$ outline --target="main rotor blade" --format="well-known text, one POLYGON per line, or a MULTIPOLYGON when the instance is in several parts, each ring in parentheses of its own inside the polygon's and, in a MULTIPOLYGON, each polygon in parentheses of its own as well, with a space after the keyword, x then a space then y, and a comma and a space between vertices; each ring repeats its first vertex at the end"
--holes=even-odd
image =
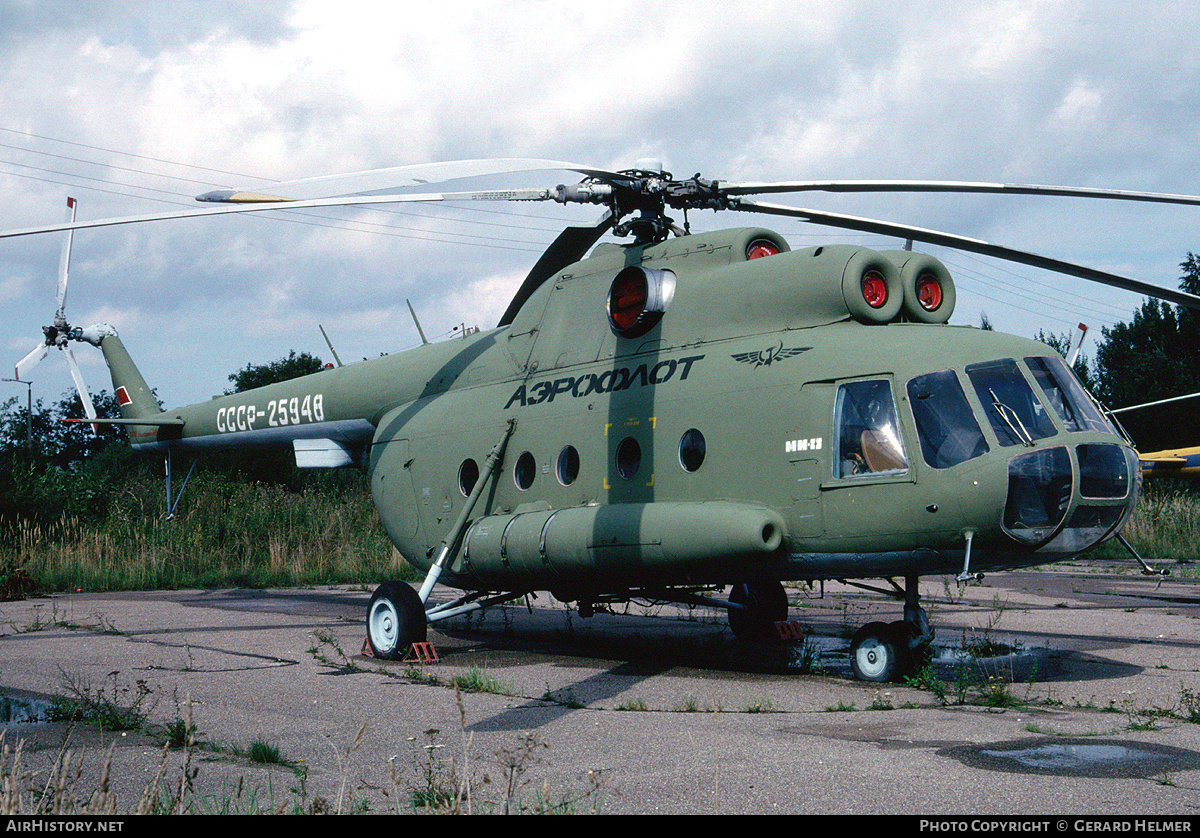
POLYGON ((570 225, 559 234, 531 269, 497 325, 502 326, 510 324, 525 301, 548 279, 565 267, 584 258, 589 250, 613 225, 613 214, 609 211, 595 223, 570 225))
POLYGON ((719 190, 728 195, 743 195, 813 191, 835 192, 927 192, 970 193, 1078 197, 1192 205, 1200 205, 1200 196, 1189 195, 1046 185, 948 181, 882 180, 858 181, 808 181, 765 183, 719 183, 719 190))
POLYGON ((448 181, 473 177, 555 170, 566 170, 590 176, 618 176, 610 172, 569 162, 518 158, 469 160, 401 166, 346 174, 323 176, 273 184, 259 188, 216 190, 196 197, 198 201, 244 203, 292 201, 358 195, 392 194, 401 189, 426 187, 448 181))
POLYGON ((1159 400, 1152 402, 1128 406, 1111 410, 1110 412, 1115 414, 1174 403, 1195 398, 1200 397, 1200 392, 1190 394, 1159 400))
MULTIPOLYGON (((64 317, 69 265, 73 231, 68 228, 61 253, 57 289, 57 305, 56 320, 64 317)), ((76 200, 72 197, 67 197, 66 223, 74 223, 76 216, 76 200)))
POLYGON ((490 190, 449 193, 431 193, 400 195, 352 196, 298 201, 255 204, 225 204, 214 207, 84 221, 0 231, 0 239, 79 229, 88 229, 156 221, 251 212, 260 212, 321 207, 452 201, 541 201, 553 199, 553 189, 515 189, 511 190, 490 190))
POLYGON ((16 363, 15 368, 15 378, 20 381, 26 380, 25 376, 41 362, 47 355, 49 351, 49 346, 43 341, 29 353, 16 363))
POLYGON ((797 218, 817 224, 898 237, 963 250, 1048 270, 1119 288, 1200 310, 1200 297, 1180 291, 1164 288, 1126 277, 1047 257, 949 233, 870 219, 742 199, 735 204, 736 209, 797 218))

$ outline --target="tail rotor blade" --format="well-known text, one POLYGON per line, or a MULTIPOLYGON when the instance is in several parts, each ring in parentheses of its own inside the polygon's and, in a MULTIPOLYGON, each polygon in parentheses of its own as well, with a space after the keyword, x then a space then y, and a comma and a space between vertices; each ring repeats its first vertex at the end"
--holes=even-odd
POLYGON ((49 348, 43 341, 15 365, 15 378, 20 381, 25 380, 29 372, 39 364, 48 354, 49 348))
MULTIPOLYGON (((70 369, 72 377, 76 385, 86 417, 90 420, 97 419, 97 413, 78 365, 69 347, 64 346, 63 351, 70 369)), ((98 432, 98 425, 92 424, 93 432, 98 432)))
MULTIPOLYGON (((65 318, 65 302, 68 278, 68 272, 73 233, 73 229, 67 229, 60 258, 57 293, 57 318, 65 318)), ((70 224, 75 221, 77 201, 72 197, 68 197, 65 223, 70 224)))

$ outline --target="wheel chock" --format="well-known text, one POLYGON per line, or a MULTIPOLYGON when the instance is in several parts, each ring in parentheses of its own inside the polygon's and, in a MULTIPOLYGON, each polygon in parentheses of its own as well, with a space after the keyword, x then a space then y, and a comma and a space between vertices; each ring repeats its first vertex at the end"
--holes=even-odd
POLYGON ((417 662, 422 663, 435 663, 440 660, 432 644, 426 641, 412 643, 408 653, 402 662, 409 663, 417 662))
POLYGON ((804 633, 799 621, 778 621, 773 624, 781 640, 787 640, 802 641, 804 638, 804 633))
MULTIPOLYGON (((423 663, 436 663, 440 660, 431 642, 414 642, 410 647, 406 655, 401 662, 408 663, 418 662, 423 663)), ((365 657, 375 657, 368 640, 364 640, 361 655, 365 657)))

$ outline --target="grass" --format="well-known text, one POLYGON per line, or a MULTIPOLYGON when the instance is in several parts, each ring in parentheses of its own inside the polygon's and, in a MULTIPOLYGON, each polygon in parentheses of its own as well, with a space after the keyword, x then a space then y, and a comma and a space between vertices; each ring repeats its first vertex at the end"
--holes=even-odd
POLYGON ((63 674, 64 695, 55 697, 46 713, 47 721, 76 721, 96 725, 105 730, 117 732, 142 729, 153 704, 152 691, 144 679, 138 679, 133 686, 119 682, 119 673, 111 672, 99 686, 94 687, 80 676, 63 674))
POLYGON ((551 690, 547 684, 546 690, 541 699, 570 709, 582 709, 587 705, 575 695, 574 691, 570 686, 556 690, 551 690))
POLYGON ((219 587, 257 587, 344 583, 374 583, 383 578, 414 580, 418 576, 392 547, 381 525, 364 478, 348 484, 294 491, 278 485, 240 483, 218 475, 196 475, 173 521, 164 519, 162 485, 149 475, 134 474, 122 494, 112 499, 107 516, 98 522, 65 516, 41 524, 22 519, 0 526, 0 596, 18 597, 35 590, 140 590, 219 587))
POLYGON ((778 712, 770 696, 765 695, 756 700, 746 702, 742 707, 742 712, 751 714, 762 713, 771 713, 778 712))
MULTIPOLYGON (((410 811, 434 814, 472 814, 484 813, 507 814, 599 814, 608 795, 601 770, 588 771, 582 778, 582 787, 552 791, 547 780, 538 785, 530 774, 539 766, 550 764, 545 756, 551 747, 534 733, 524 732, 486 755, 472 754, 469 737, 464 736, 463 752, 449 756, 449 748, 439 741, 440 729, 431 729, 424 732, 423 742, 410 736, 412 779, 400 778, 393 759, 392 778, 397 791, 404 789, 410 811), (488 769, 480 776, 478 770, 480 764, 488 769), (485 788, 491 792, 490 796, 482 795, 485 788)), ((394 807, 398 813, 405 800, 398 794, 394 807)))
MULTIPOLYGON (((364 722, 348 747, 337 753, 336 795, 325 798, 309 792, 309 767, 283 759, 277 747, 259 737, 245 747, 218 747, 195 740, 191 702, 186 703, 182 760, 175 769, 169 769, 166 746, 140 797, 120 802, 110 786, 114 750, 109 748, 95 788, 89 785, 98 774, 84 769, 84 754, 63 746, 48 769, 32 769, 26 761, 31 752, 22 739, 11 744, 0 730, 0 815, 161 814, 358 814, 374 811, 380 802, 351 791, 359 767, 351 768, 351 758, 368 730, 364 722), (197 779, 212 754, 224 754, 261 766, 290 768, 295 781, 280 795, 268 777, 266 788, 246 784, 245 777, 225 781, 213 792, 197 779)), ((386 811, 444 814, 499 813, 557 814, 600 813, 608 794, 601 770, 587 771, 576 782, 553 788, 548 779, 538 779, 539 767, 549 766, 550 745, 531 733, 522 733, 486 754, 474 752, 460 693, 454 689, 462 726, 462 751, 442 743, 437 728, 409 738, 412 752, 407 772, 394 756, 384 770, 389 780, 376 787, 386 811)))
POLYGON ((286 761, 282 759, 279 747, 260 739, 254 739, 246 749, 246 758, 255 763, 267 765, 282 764, 286 761))
MULTIPOLYGON (((1154 484, 1146 484, 1136 509, 1123 531, 1124 536, 1143 558, 1150 562, 1175 562, 1178 566, 1171 569, 1174 575, 1185 576, 1200 575, 1200 506, 1200 494, 1174 488, 1161 488, 1154 484)), ((1131 558, 1120 544, 1111 541, 1095 552, 1098 557, 1127 561, 1131 558)))
MULTIPOLYGON (((129 813, 358 813, 370 811, 379 803, 346 792, 350 758, 367 729, 365 723, 339 760, 342 789, 326 800, 308 791, 308 765, 285 758, 277 746, 260 737, 245 745, 219 745, 197 740, 190 699, 183 707, 175 696, 176 719, 157 729, 146 723, 156 697, 143 681, 124 684, 117 673, 110 673, 97 687, 65 674, 58 704, 69 719, 120 730, 138 729, 159 735, 164 744, 162 762, 139 801, 125 802, 129 813), (281 797, 268 779, 266 789, 246 787, 244 777, 215 791, 201 792, 196 780, 201 764, 216 758, 232 759, 246 765, 290 769, 296 780, 281 797), (185 751, 177 783, 167 776, 166 755, 170 748, 185 751)), ((512 695, 513 686, 475 666, 441 686, 453 688, 462 721, 462 752, 439 741, 439 730, 426 730, 423 737, 409 737, 413 751, 408 772, 393 758, 386 767, 392 781, 376 788, 389 810, 440 813, 498 812, 563 813, 601 811, 607 794, 600 771, 581 775, 582 783, 551 794, 549 784, 532 782, 533 771, 549 763, 544 757, 551 745, 527 733, 486 755, 473 752, 460 691, 467 690, 512 695)), ((107 763, 96 788, 83 788, 80 777, 96 775, 81 770, 80 756, 63 747, 50 771, 28 769, 24 743, 9 744, 0 734, 0 796, 0 814, 45 814, 116 813, 118 804, 109 788, 107 763)), ((1125 716, 1126 730, 1155 730, 1163 718, 1200 724, 1200 694, 1180 681, 1177 707, 1143 707, 1131 691, 1097 711, 1125 716)), ((974 704, 991 707, 1023 707, 1038 703, 1015 695, 1013 673, 987 675, 986 662, 964 654, 959 671, 971 673, 965 692, 974 692, 974 704)), ((950 690, 927 665, 908 685, 944 695, 950 690)), ((742 706, 742 713, 781 713, 767 694, 742 706)), ((867 710, 895 710, 892 693, 877 690, 867 710)), ((613 708, 617 711, 646 711, 645 699, 633 698, 613 708)), ((686 695, 672 708, 677 712, 697 712, 699 701, 686 695)), ((824 707, 826 712, 856 712, 853 702, 824 707)), ((1027 721, 1023 729, 1045 735, 1059 735, 1027 721)), ((423 676, 411 667, 395 677, 423 676)))
POLYGON ((513 695, 515 691, 514 685, 510 682, 488 673, 486 669, 473 664, 462 674, 456 675, 449 679, 450 685, 465 692, 486 693, 507 696, 513 695))
POLYGON ((195 741, 196 731, 196 726, 181 718, 176 718, 167 723, 164 730, 168 747, 176 750, 184 748, 195 741))
POLYGON ((1180 710, 1182 718, 1192 723, 1200 724, 1200 691, 1190 689, 1181 682, 1180 687, 1180 710))

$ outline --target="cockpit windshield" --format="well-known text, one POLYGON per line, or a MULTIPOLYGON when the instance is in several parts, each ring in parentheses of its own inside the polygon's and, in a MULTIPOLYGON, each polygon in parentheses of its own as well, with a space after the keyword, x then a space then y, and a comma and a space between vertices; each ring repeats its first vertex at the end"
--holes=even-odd
POLYGON ((933 468, 948 468, 986 453, 989 448, 956 374, 952 369, 916 377, 908 382, 907 389, 924 460, 933 468))
POLYGON ((1057 431, 1050 417, 1013 359, 1001 359, 982 363, 967 365, 966 370, 998 441, 1002 446, 1029 445, 1035 440, 1055 435, 1057 431))
POLYGON ((1054 357, 1039 357, 1027 357, 1025 361, 1045 394, 1046 398, 1068 432, 1090 431, 1111 432, 1110 428, 1102 417, 1085 391, 1061 359, 1054 357))

